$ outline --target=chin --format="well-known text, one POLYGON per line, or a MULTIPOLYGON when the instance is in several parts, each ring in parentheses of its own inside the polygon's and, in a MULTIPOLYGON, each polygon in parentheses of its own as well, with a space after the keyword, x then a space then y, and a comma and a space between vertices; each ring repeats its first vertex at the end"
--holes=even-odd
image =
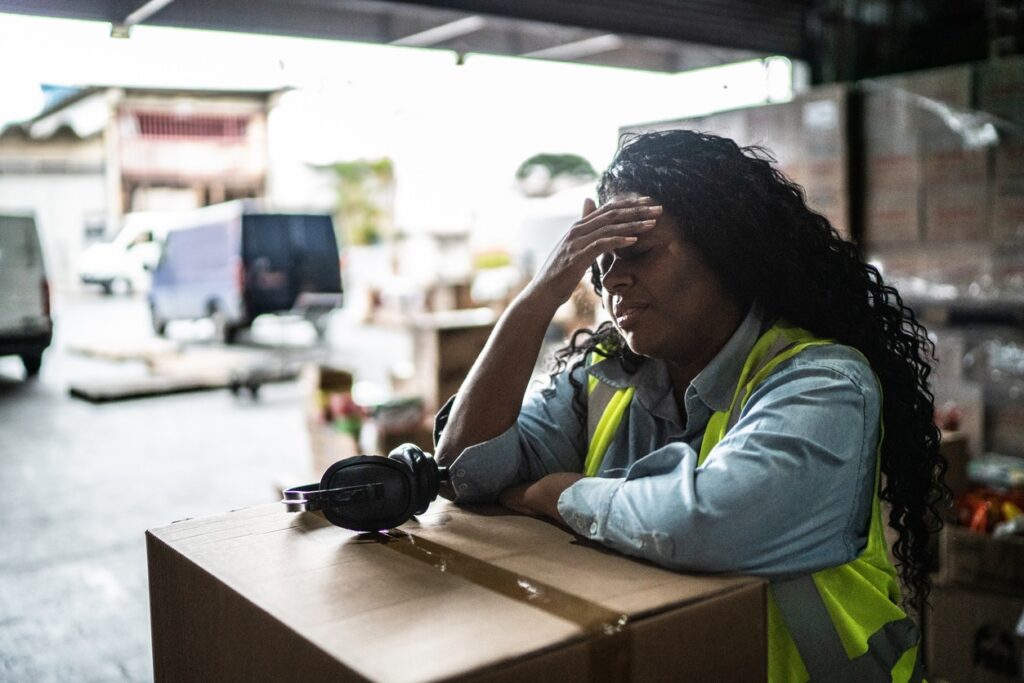
POLYGON ((645 344, 643 338, 638 336, 634 333, 629 333, 619 329, 620 333, 629 349, 635 354, 642 356, 652 356, 652 350, 649 344, 645 344))

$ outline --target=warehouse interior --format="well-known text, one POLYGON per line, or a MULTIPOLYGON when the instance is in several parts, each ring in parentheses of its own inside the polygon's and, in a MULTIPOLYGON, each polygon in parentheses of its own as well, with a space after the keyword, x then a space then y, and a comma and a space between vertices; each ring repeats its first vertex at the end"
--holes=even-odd
MULTIPOLYGON (((526 291, 623 139, 646 132, 699 130, 767 149, 776 168, 883 279, 928 332, 929 377, 949 499, 935 500, 943 529, 930 538, 928 604, 906 607, 920 632, 917 663, 892 660, 893 680, 1024 681, 1024 4, 1014 0, 690 0, 586 3, 487 0, 0 0, 0 56, 12 67, 4 89, 32 93, 34 105, 9 114, 0 103, 0 220, 19 227, 31 218, 36 247, 30 296, 44 300, 45 344, 30 349, 10 344, 4 326, 29 319, 0 293, 0 470, 7 500, 0 562, 0 659, 4 681, 315 680, 788 680, 763 659, 778 617, 773 584, 747 573, 670 571, 506 506, 459 507, 440 499, 376 533, 355 524, 344 529, 295 488, 360 455, 388 455, 408 443, 431 453, 436 445, 435 415, 460 388, 517 297, 526 291), (318 284, 244 306, 172 291, 176 259, 223 270, 224 287, 280 288, 283 266, 318 284), (219 265, 215 231, 203 238, 197 228, 234 226, 244 249, 219 265), (292 263, 244 250, 287 242, 292 263), (72 44, 114 46, 92 62, 72 44), (38 21, 38 45, 13 39, 38 21)), ((530 386, 539 391, 573 332, 610 320, 588 273, 543 331, 530 386)), ((0 274, 27 243, 0 243, 0 274)), ((383 485, 359 480, 347 496, 382 496, 383 485)))

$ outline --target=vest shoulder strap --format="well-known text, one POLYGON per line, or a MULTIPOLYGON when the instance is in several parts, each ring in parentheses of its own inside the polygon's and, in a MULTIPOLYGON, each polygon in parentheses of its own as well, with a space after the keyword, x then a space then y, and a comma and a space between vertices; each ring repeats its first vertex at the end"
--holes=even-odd
POLYGON ((805 330, 776 325, 764 333, 754 345, 743 367, 729 407, 726 411, 713 413, 706 427, 698 459, 698 465, 703 464, 713 448, 738 421, 743 408, 756 386, 768 376, 779 365, 807 348, 833 343, 832 340, 817 338, 805 330))
MULTIPOLYGON (((599 470, 608 447, 622 420, 635 392, 633 387, 618 388, 601 381, 592 375, 588 377, 587 413, 588 447, 584 462, 583 472, 584 476, 595 476, 599 470)), ((598 354, 592 352, 588 360, 587 366, 606 360, 598 354)))

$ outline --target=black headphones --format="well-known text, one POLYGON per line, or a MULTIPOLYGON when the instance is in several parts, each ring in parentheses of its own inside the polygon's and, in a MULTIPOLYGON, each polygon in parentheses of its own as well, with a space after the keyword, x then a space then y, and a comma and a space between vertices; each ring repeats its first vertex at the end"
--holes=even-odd
POLYGON ((431 456, 415 445, 406 443, 394 449, 387 458, 370 455, 355 456, 338 461, 329 467, 318 484, 310 484, 291 488, 283 492, 283 502, 289 512, 320 510, 331 524, 355 531, 376 531, 397 527, 415 515, 423 513, 438 494, 441 481, 449 480, 447 467, 439 467, 431 456))

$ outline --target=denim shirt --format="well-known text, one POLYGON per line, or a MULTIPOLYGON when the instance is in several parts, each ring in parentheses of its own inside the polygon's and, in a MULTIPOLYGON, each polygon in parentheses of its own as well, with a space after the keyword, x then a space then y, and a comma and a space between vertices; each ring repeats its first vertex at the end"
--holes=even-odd
MULTIPOLYGON (((701 440, 712 412, 727 410, 749 351, 768 324, 755 305, 713 360, 693 380, 684 393, 685 416, 679 414, 665 362, 648 358, 632 376, 612 358, 572 372, 585 393, 587 372, 617 387, 635 386, 635 395, 610 444, 597 476, 582 479, 564 491, 557 502, 560 514, 575 532, 615 549, 673 569, 710 572, 731 571, 774 577, 814 571, 854 560, 865 548, 873 498, 881 403, 880 390, 873 372, 859 352, 839 344, 808 348, 782 364, 754 389, 736 424, 697 466, 701 440)), ((575 390, 566 370, 552 382, 553 396, 536 393, 526 396, 517 423, 497 437, 465 449, 450 467, 456 502, 492 502, 504 488, 557 472, 581 472, 587 448, 586 430, 571 407, 575 390)), ((451 402, 438 414, 438 429, 443 428, 451 402)))

